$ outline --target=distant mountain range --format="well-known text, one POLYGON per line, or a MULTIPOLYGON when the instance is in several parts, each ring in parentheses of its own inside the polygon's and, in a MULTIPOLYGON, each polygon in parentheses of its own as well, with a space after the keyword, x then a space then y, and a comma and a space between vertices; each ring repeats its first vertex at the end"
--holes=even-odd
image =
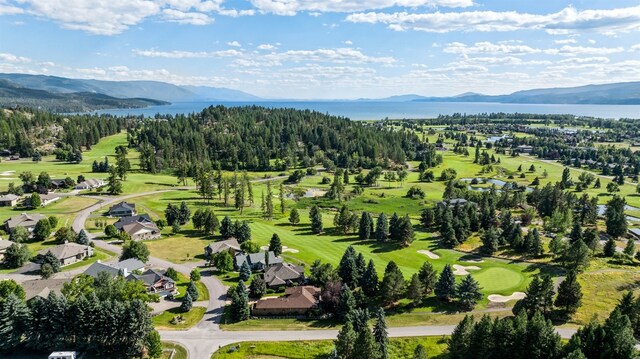
POLYGON ((427 97, 416 95, 393 96, 387 98, 368 101, 421 102, 487 102, 533 104, 598 104, 625 105, 640 104, 640 82, 627 82, 623 83, 616 83, 563 88, 534 89, 515 92, 507 95, 487 95, 475 93, 466 93, 450 97, 427 97))
POLYGON ((55 112, 84 112, 98 109, 119 108, 136 108, 167 104, 168 102, 150 99, 140 98, 118 98, 98 93, 88 92, 58 93, 37 89, 27 88, 6 80, 0 78, 0 106, 11 107, 18 106, 34 108, 55 112))
POLYGON ((27 88, 62 94, 82 92, 97 93, 118 98, 147 98, 170 102, 207 101, 253 101, 262 100, 258 97, 241 91, 225 88, 198 86, 179 86, 167 83, 155 81, 112 81, 73 79, 53 76, 21 74, 0 74, 0 79, 4 79, 21 86, 27 88))
MULTIPOLYGON (((111 81, 76 79, 52 76, 23 74, 0 74, 0 106, 13 106, 17 105, 37 107, 57 112, 77 112, 108 108, 126 108, 143 107, 178 102, 257 102, 300 101, 302 100, 266 99, 241 91, 232 89, 202 86, 180 86, 158 81, 111 81)), ((505 95, 487 95, 469 92, 449 97, 427 97, 415 94, 398 95, 379 99, 360 99, 351 101, 364 102, 482 102, 540 104, 609 104, 613 105, 632 104, 640 104, 640 81, 599 85, 590 85, 577 87, 538 89, 520 91, 505 95)))

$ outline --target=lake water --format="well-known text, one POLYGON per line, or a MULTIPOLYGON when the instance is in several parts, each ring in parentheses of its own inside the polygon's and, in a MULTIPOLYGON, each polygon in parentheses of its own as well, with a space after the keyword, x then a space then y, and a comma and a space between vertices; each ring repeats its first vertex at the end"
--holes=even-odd
POLYGON ((313 102, 297 101, 264 101, 260 102, 178 102, 163 106, 155 106, 139 109, 116 109, 96 111, 98 113, 106 113, 116 115, 143 115, 147 117, 152 117, 157 114, 182 114, 198 112, 211 105, 239 106, 256 105, 279 108, 309 109, 333 115, 343 116, 356 120, 377 120, 386 118, 399 119, 433 118, 441 114, 446 115, 457 113, 475 114, 496 112, 513 113, 556 114, 568 114, 606 118, 640 118, 640 105, 567 105, 545 104, 520 104, 449 102, 369 102, 347 101, 317 101, 313 102))

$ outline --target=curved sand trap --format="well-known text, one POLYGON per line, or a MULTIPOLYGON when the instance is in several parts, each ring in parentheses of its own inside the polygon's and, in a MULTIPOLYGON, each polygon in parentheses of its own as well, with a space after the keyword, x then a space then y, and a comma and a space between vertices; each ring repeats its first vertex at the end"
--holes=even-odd
POLYGON ((439 259, 440 257, 440 256, 430 251, 426 250, 418 250, 417 253, 423 254, 427 256, 431 259, 439 259))
POLYGON ((471 274, 467 271, 472 270, 479 270, 482 268, 475 266, 463 266, 456 264, 452 266, 454 270, 453 274, 456 275, 466 275, 471 274))
POLYGON ((12 175, 17 171, 13 170, 9 170, 11 171, 5 171, 0 173, 0 176, 8 176, 12 175))
POLYGON ((505 296, 496 294, 490 295, 488 296, 488 300, 492 302, 499 303, 504 303, 513 300, 518 300, 522 299, 526 297, 526 294, 522 292, 514 292, 513 294, 509 296, 505 296))
MULTIPOLYGON (((283 252, 295 253, 299 253, 299 250, 287 247, 288 246, 282 246, 282 252, 285 253, 283 252)), ((267 246, 263 246, 259 248, 264 251, 268 250, 269 247, 267 246)))

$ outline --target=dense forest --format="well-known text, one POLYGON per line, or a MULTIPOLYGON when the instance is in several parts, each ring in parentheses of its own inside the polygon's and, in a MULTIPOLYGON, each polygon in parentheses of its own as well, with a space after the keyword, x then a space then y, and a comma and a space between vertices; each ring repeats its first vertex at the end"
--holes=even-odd
POLYGON ((187 163, 199 163, 212 169, 214 163, 219 163, 223 169, 270 170, 282 170, 301 163, 306 166, 323 164, 327 167, 337 166, 343 168, 388 166, 394 163, 404 163, 406 159, 415 157, 420 145, 418 137, 404 131, 381 130, 365 123, 350 121, 346 118, 331 116, 310 110, 276 109, 253 106, 228 108, 223 106, 212 106, 199 113, 162 120, 148 120, 140 123, 137 128, 131 130, 131 143, 141 149, 141 162, 146 169, 153 172, 187 163))
POLYGON ((52 114, 47 112, 22 109, 2 109, 0 113, 0 150, 8 151, 12 154, 18 154, 22 157, 30 157, 38 153, 42 155, 56 152, 64 157, 64 153, 78 152, 89 148, 102 138, 120 132, 125 126, 126 120, 109 116, 82 115, 74 116, 65 116, 52 114))

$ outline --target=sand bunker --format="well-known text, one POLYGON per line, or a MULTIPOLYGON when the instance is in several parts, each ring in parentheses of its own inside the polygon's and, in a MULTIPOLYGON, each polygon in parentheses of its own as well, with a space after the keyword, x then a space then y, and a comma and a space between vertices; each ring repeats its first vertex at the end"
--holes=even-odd
POLYGON ((489 301, 497 303, 504 303, 513 300, 519 300, 525 298, 526 294, 522 292, 514 292, 513 294, 509 296, 505 296, 496 294, 490 295, 488 297, 489 301))
POLYGON ((454 270, 453 274, 456 275, 466 275, 471 274, 467 271, 472 270, 479 270, 482 268, 475 266, 463 266, 456 264, 452 266, 454 270))
POLYGON ((12 175, 17 171, 12 170, 8 171, 0 172, 0 176, 8 176, 12 175))
MULTIPOLYGON (((288 246, 282 246, 282 252, 285 253, 283 252, 295 253, 299 253, 299 250, 287 247, 288 246)), ((260 249, 264 251, 268 250, 268 246, 262 246, 260 249)))
POLYGON ((431 259, 439 259, 440 257, 440 256, 430 251, 426 250, 418 250, 417 252, 421 254, 423 254, 427 256, 431 259))

